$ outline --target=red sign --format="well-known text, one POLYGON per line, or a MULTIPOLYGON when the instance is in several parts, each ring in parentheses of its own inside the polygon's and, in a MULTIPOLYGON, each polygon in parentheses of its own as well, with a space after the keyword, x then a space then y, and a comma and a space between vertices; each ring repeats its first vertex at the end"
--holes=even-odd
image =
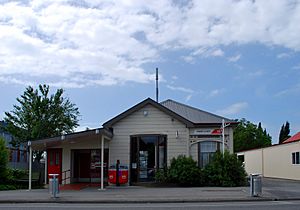
POLYGON ((222 134, 222 129, 214 129, 211 133, 212 134, 216 134, 214 135, 221 134, 222 134))

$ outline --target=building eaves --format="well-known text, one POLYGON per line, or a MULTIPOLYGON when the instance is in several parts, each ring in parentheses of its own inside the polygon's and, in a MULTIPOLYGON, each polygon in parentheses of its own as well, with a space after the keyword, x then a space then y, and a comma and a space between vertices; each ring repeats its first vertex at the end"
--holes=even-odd
POLYGON ((190 121, 195 125, 209 125, 218 124, 222 123, 222 119, 224 119, 226 123, 234 124, 238 124, 238 122, 234 120, 230 119, 214 114, 195 108, 169 99, 160 103, 162 104, 162 105, 176 113, 181 116, 190 121))
POLYGON ((103 127, 107 128, 111 128, 114 124, 128 116, 133 113, 139 110, 145 106, 149 104, 160 110, 165 113, 169 115, 183 123, 188 127, 193 127, 194 125, 192 122, 185 118, 179 115, 175 112, 160 104, 150 98, 148 98, 143 101, 139 103, 125 111, 108 121, 103 124, 103 127))

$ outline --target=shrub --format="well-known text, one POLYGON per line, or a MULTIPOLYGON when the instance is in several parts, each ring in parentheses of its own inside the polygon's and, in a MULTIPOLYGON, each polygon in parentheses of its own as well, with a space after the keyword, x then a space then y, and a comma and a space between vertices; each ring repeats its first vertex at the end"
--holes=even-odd
POLYGON ((197 165, 197 162, 192 159, 191 157, 186 157, 181 155, 176 158, 173 158, 171 161, 170 167, 169 167, 167 176, 168 182, 175 183, 186 186, 199 186, 203 184, 203 178, 201 170, 197 165))
POLYGON ((9 169, 10 173, 10 175, 11 175, 13 179, 20 179, 26 177, 27 179, 28 175, 28 171, 27 170, 17 169, 9 169))
POLYGON ((168 169, 158 169, 160 170, 156 171, 155 176, 155 181, 158 182, 163 183, 167 183, 169 182, 168 173, 168 169))
POLYGON ((16 186, 9 184, 0 184, 0 191, 9 190, 15 190, 18 188, 16 186))
POLYGON ((6 147, 5 141, 1 136, 0 138, 0 182, 1 182, 5 181, 8 175, 8 171, 7 167, 8 161, 8 151, 6 147))
POLYGON ((241 161, 239 161, 235 154, 231 154, 227 151, 223 154, 219 152, 215 154, 213 159, 211 163, 206 166, 203 171, 206 182, 209 186, 218 186, 231 187, 242 186, 246 185, 246 173, 241 161))

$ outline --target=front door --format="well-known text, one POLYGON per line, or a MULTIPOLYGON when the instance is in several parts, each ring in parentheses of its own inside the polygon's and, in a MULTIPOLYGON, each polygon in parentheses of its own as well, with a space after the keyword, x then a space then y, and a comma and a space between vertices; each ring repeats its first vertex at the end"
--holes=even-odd
POLYGON ((131 137, 131 158, 130 175, 131 173, 130 182, 145 182, 154 181, 155 171, 159 169, 164 169, 166 166, 166 136, 158 135, 144 135, 138 136, 131 137))
POLYGON ((61 172, 62 166, 62 149, 50 149, 48 150, 47 151, 47 156, 48 156, 47 160, 48 170, 48 174, 59 174, 59 180, 61 184, 62 176, 61 178, 62 170, 61 172))
MULTIPOLYGON (((99 149, 84 149, 80 150, 72 150, 72 181, 75 182, 100 182, 101 172, 101 150, 99 149)), ((107 170, 109 150, 108 149, 104 149, 104 176, 106 179, 108 171, 107 170)))

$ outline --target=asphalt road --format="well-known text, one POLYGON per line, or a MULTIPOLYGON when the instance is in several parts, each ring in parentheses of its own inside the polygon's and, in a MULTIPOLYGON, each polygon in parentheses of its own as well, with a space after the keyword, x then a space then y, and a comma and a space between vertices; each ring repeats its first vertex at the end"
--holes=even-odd
POLYGON ((38 203, 14 204, 0 204, 0 209, 15 210, 28 210, 47 209, 51 210, 54 209, 58 210, 73 209, 85 209, 89 210, 100 209, 108 210, 117 209, 142 209, 149 210, 153 209, 158 210, 167 209, 184 210, 195 209, 218 210, 237 210, 244 209, 266 210, 273 209, 277 210, 281 209, 298 210, 300 205, 300 201, 274 201, 264 202, 260 201, 261 202, 225 202, 203 203, 158 203, 154 204, 149 203, 141 204, 66 204, 44 203, 38 203))

